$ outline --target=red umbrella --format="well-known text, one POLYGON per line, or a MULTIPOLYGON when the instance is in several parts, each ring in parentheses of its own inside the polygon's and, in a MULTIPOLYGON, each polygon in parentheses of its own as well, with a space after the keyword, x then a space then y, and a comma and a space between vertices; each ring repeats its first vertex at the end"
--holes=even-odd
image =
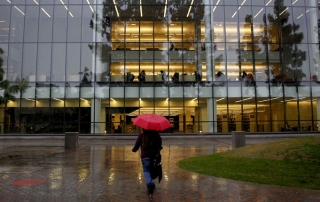
POLYGON ((139 126, 144 129, 149 130, 160 130, 160 131, 170 128, 170 122, 164 117, 159 115, 153 114, 143 114, 138 116, 134 119, 133 124, 139 126))

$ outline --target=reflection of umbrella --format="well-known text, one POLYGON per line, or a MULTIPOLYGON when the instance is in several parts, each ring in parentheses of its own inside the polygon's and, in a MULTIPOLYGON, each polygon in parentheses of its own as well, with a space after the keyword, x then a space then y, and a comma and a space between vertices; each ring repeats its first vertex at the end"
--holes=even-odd
POLYGON ((149 130, 160 130, 160 131, 170 128, 170 122, 164 117, 159 115, 153 114, 143 114, 138 116, 134 119, 133 124, 139 126, 144 129, 149 130))

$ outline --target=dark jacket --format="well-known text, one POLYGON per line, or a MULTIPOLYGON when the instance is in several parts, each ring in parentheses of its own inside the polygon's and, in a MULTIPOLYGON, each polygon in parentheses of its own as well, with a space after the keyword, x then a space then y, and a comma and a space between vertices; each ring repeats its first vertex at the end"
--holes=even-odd
POLYGON ((148 158, 155 157, 157 153, 158 154, 159 154, 161 149, 162 149, 162 139, 159 134, 158 132, 157 135, 156 139, 155 144, 152 148, 147 148, 149 147, 144 148, 142 147, 143 133, 140 133, 132 150, 134 152, 136 152, 141 146, 141 158, 143 158, 150 157, 148 158))

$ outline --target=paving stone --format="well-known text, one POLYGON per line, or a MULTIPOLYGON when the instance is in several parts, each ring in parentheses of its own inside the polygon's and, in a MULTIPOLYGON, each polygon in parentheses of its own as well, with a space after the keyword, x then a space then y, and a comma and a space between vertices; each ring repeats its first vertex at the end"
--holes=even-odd
MULTIPOLYGON (((14 140, 6 141, 6 147, 1 147, 1 156, 5 158, 0 159, 0 200, 5 202, 18 201, 72 202, 77 201, 150 201, 146 188, 139 153, 130 152, 135 140, 107 140, 93 141, 87 140, 79 142, 79 148, 73 151, 62 148, 63 140, 55 140, 52 147, 47 140, 25 140, 25 145, 21 142, 13 147, 14 140), (23 179, 44 179, 47 183, 31 186, 12 186, 12 182, 23 179), (19 154, 13 158, 6 158, 6 156, 19 154)), ((164 141, 164 148, 162 152, 163 168, 163 178, 160 184, 156 182, 156 188, 152 201, 163 201, 167 202, 174 201, 220 201, 224 202, 247 201, 320 201, 320 191, 252 183, 207 176, 183 170, 177 167, 177 162, 182 159, 195 156, 210 154, 230 149, 230 143, 212 138, 205 141, 194 141, 180 140, 176 142, 168 140, 164 141)))

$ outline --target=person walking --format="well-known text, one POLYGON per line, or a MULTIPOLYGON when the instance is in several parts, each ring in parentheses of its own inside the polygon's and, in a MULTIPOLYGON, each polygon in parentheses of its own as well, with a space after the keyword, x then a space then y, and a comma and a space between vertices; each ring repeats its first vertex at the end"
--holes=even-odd
POLYGON ((155 186, 151 173, 151 164, 157 155, 160 154, 160 150, 162 149, 162 139, 159 134, 157 130, 148 130, 142 129, 142 133, 139 134, 134 146, 132 149, 133 153, 134 152, 138 151, 139 148, 141 148, 141 160, 143 168, 144 176, 146 181, 146 185, 148 190, 148 194, 149 194, 151 198, 155 188, 155 186))

